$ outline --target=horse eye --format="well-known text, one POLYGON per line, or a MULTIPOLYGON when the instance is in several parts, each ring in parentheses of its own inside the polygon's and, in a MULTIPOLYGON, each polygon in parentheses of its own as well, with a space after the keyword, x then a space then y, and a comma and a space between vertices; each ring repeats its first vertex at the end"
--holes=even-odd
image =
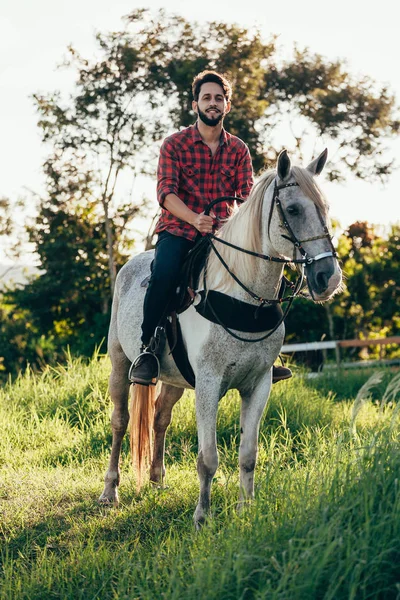
POLYGON ((288 206, 286 210, 289 215, 296 216, 300 214, 300 208, 298 205, 294 204, 289 206, 288 206))

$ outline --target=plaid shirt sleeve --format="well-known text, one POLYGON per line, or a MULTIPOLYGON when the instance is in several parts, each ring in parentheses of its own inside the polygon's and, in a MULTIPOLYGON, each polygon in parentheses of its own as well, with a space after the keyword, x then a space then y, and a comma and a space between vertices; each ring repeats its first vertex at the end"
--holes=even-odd
POLYGON ((249 195, 253 186, 254 182, 251 157, 249 150, 245 144, 242 155, 238 163, 236 174, 236 186, 237 192, 239 196, 246 199, 249 195))
POLYGON ((166 196, 171 193, 178 195, 179 179, 179 174, 180 170, 178 158, 170 140, 167 138, 161 146, 157 172, 157 198, 160 205, 163 206, 166 196))

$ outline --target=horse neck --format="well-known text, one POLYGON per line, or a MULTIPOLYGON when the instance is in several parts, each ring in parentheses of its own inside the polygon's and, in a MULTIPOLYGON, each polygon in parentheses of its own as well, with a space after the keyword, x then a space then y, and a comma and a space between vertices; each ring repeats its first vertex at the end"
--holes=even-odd
MULTIPOLYGON (((259 296, 268 299, 277 298, 280 289, 280 285, 283 274, 284 264, 277 262, 272 262, 261 259, 257 259, 257 273, 256 280, 259 292, 257 292, 259 296)), ((261 253, 266 256, 273 257, 277 257, 277 254, 270 240, 269 233, 269 223, 273 199, 274 182, 267 189, 263 199, 262 212, 260 227, 261 245, 261 253)))
MULTIPOLYGON (((215 241, 215 246, 230 269, 245 286, 258 296, 267 299, 277 298, 283 270, 283 264, 268 261, 260 258, 253 257, 215 241)), ((207 287, 227 294, 250 303, 256 303, 251 297, 232 277, 211 250, 207 266, 207 287)), ((269 241, 268 231, 263 227, 260 233, 261 248, 251 247, 247 233, 249 225, 240 210, 229 228, 222 228, 218 237, 242 248, 259 252, 272 257, 275 253, 269 241)), ((262 210, 261 222, 267 220, 272 199, 267 192, 262 210)), ((261 226, 260 222, 256 226, 261 226)))

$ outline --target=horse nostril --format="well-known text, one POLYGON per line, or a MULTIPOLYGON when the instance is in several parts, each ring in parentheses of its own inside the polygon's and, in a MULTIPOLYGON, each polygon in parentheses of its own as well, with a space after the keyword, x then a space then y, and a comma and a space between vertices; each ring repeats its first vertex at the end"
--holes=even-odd
POLYGON ((324 291, 326 290, 328 286, 329 278, 325 272, 320 272, 316 274, 316 282, 319 289, 319 291, 324 291))

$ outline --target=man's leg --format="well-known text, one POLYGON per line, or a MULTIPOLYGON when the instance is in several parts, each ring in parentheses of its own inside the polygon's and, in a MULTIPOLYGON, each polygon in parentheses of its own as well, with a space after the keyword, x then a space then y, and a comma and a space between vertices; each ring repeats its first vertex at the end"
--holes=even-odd
POLYGON ((288 379, 292 377, 292 371, 288 368, 285 366, 284 361, 281 355, 279 355, 280 360, 281 362, 281 366, 273 365, 272 370, 272 382, 273 384, 278 382, 284 380, 288 379))
POLYGON ((278 366, 274 365, 273 367, 272 378, 272 382, 273 384, 290 378, 292 377, 292 371, 288 368, 284 366, 278 366))
POLYGON ((142 343, 147 346, 154 333, 155 329, 172 299, 179 283, 181 268, 186 257, 190 249, 194 246, 194 242, 180 236, 173 235, 168 232, 161 232, 155 248, 155 257, 153 263, 151 276, 146 293, 144 303, 144 317, 142 325, 142 343))
MULTIPOLYGON (((194 242, 180 236, 175 236, 167 232, 162 232, 159 236, 155 250, 155 256, 152 267, 152 272, 144 302, 144 317, 142 325, 142 335, 143 349, 147 348, 158 324, 164 315, 173 297, 178 284, 182 265, 190 249, 194 246, 194 242)), ((130 372, 133 381, 148 386, 157 375, 157 362, 151 354, 143 354, 135 361, 136 365, 130 372)))

